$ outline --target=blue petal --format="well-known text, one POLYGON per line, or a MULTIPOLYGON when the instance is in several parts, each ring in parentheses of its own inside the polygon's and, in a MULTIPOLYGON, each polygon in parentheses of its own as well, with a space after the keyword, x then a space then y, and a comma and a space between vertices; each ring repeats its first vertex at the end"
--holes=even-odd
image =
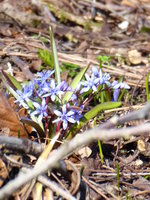
POLYGON ((66 130, 66 129, 68 125, 68 124, 67 120, 64 120, 63 123, 63 129, 66 130))
POLYGON ((81 94, 88 91, 90 89, 89 85, 88 87, 83 87, 80 92, 80 94, 81 94))
POLYGON ((90 79, 89 75, 86 73, 85 74, 86 80, 89 81, 90 79))
POLYGON ((65 115, 68 117, 74 115, 74 111, 70 111, 65 115))
POLYGON ((57 118, 57 119, 52 122, 52 123, 56 123, 62 120, 60 119, 62 118, 57 118))
POLYGON ((62 115, 62 113, 60 111, 56 110, 54 110, 54 112, 57 116, 61 117, 62 115))
POLYGON ((113 94, 113 100, 116 101, 118 100, 119 92, 120 94, 120 89, 116 89, 113 94))
POLYGON ((53 94, 52 96, 51 94, 51 100, 54 101, 55 101, 56 97, 57 96, 53 94))
POLYGON ((67 112, 66 104, 65 106, 64 104, 62 108, 63 114, 66 114, 67 112))
POLYGON ((72 123, 76 123, 76 120, 71 117, 67 117, 67 120, 72 123))

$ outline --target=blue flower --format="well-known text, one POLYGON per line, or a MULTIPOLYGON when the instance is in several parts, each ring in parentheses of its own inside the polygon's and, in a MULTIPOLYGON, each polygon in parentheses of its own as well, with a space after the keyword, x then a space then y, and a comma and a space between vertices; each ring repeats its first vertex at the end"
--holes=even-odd
POLYGON ((92 71, 95 77, 99 80, 98 82, 99 86, 101 84, 108 84, 106 85, 110 86, 110 81, 109 83, 110 77, 111 76, 107 73, 106 73, 103 75, 101 68, 98 72, 98 69, 94 67, 93 66, 92 71))
POLYGON ((47 97, 50 96, 51 100, 54 101, 55 101, 56 97, 56 96, 60 96, 65 92, 61 90, 64 88, 62 88, 63 86, 62 82, 56 86, 55 81, 53 78, 49 83, 45 84, 43 88, 42 89, 43 97, 47 97))
POLYGON ((112 84, 113 89, 120 89, 118 88, 123 89, 130 89, 130 87, 127 83, 123 82, 118 83, 118 81, 114 81, 112 84))
POLYGON ((130 89, 130 87, 127 83, 123 82, 118 83, 118 81, 113 81, 112 85, 111 86, 114 90, 113 96, 113 100, 116 101, 117 101, 120 93, 120 89, 130 89))
POLYGON ((62 122, 63 122, 63 128, 65 131, 68 125, 68 122, 72 123, 76 123, 75 119, 74 118, 74 112, 70 110, 71 111, 67 111, 68 105, 64 104, 66 105, 63 105, 62 110, 62 112, 58 111, 59 110, 54 110, 55 115, 59 116, 58 117, 57 119, 53 121, 53 123, 62 122))
POLYGON ((62 81, 59 85, 59 89, 62 91, 70 91, 71 89, 71 87, 68 87, 67 83, 64 81, 62 81))
POLYGON ((81 81, 81 85, 83 85, 83 87, 80 92, 81 94, 85 92, 86 92, 91 89, 95 92, 97 91, 97 84, 99 80, 96 78, 95 77, 94 73, 93 73, 90 78, 88 74, 85 74, 86 81, 82 82, 81 81))
POLYGON ((73 101, 77 100, 77 95, 73 93, 71 97, 71 101, 73 101))
POLYGON ((39 103, 35 102, 33 102, 33 104, 36 109, 36 110, 31 113, 31 117, 33 114, 33 116, 38 115, 38 121, 41 122, 43 118, 44 115, 45 117, 49 114, 47 114, 47 109, 48 105, 46 105, 46 102, 44 97, 41 103, 41 106, 39 103))
POLYGON ((115 89, 113 95, 113 101, 117 101, 120 93, 120 89, 115 89))
POLYGON ((78 125, 80 124, 80 119, 84 116, 82 114, 84 107, 84 105, 81 105, 79 108, 77 102, 75 102, 74 105, 74 107, 71 107, 71 109, 74 113, 74 118, 78 125))
POLYGON ((23 85, 22 90, 17 90, 17 94, 19 95, 19 99, 14 102, 19 102, 21 104, 25 102, 26 101, 27 102, 31 100, 29 98, 32 96, 34 88, 34 82, 29 82, 29 84, 27 85, 23 85))
POLYGON ((45 83, 46 80, 50 78, 50 77, 55 71, 56 70, 50 71, 52 70, 44 70, 46 71, 38 72, 37 74, 38 78, 36 79, 38 82, 45 83))

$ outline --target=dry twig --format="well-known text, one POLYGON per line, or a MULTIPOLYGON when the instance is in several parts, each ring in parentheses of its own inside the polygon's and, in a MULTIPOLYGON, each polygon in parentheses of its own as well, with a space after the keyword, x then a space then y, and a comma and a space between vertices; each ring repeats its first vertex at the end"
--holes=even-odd
POLYGON ((13 180, 11 181, 0 190, 0 199, 4 199, 5 197, 9 196, 25 184, 35 178, 45 173, 56 166, 59 160, 63 158, 78 148, 84 145, 86 145, 92 142, 97 140, 106 141, 116 138, 124 137, 128 137, 132 135, 136 135, 145 134, 150 132, 150 123, 146 123, 148 124, 145 124, 134 127, 124 129, 110 129, 109 131, 104 129, 103 130, 99 128, 92 129, 85 132, 79 136, 74 137, 72 140, 66 143, 52 153, 50 157, 40 166, 37 168, 29 170, 28 173, 22 174, 17 177, 13 180))
POLYGON ((43 150, 43 147, 39 144, 28 139, 21 139, 14 137, 0 136, 0 145, 3 145, 1 146, 11 150, 19 152, 23 152, 29 154, 38 156, 39 155, 40 155, 43 150))

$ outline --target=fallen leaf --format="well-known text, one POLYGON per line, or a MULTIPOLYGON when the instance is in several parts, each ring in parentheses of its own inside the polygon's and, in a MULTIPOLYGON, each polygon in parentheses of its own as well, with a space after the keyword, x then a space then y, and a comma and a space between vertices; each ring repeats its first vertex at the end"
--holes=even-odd
POLYGON ((4 181, 8 176, 8 171, 5 164, 2 160, 1 158, 0 161, 0 188, 2 186, 4 181))
POLYGON ((19 120, 17 114, 11 107, 8 101, 3 92, 4 91, 0 91, 0 129, 3 130, 4 128, 8 128, 9 130, 8 136, 11 136, 18 137, 18 133, 20 136, 21 137, 27 137, 27 134, 25 130, 23 125, 22 124, 19 120))

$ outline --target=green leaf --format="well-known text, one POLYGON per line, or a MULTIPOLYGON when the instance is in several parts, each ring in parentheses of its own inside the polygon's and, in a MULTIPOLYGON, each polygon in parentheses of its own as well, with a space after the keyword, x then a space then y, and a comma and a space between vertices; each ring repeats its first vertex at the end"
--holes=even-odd
POLYGON ((146 91, 147 103, 149 100, 149 78, 150 74, 148 72, 146 79, 146 91))
POLYGON ((97 114, 101 111, 107 110, 119 107, 121 106, 121 102, 107 102, 100 104, 91 109, 91 110, 84 115, 84 117, 88 120, 92 119, 93 117, 97 116, 97 114))
POLYGON ((141 30, 141 32, 150 34, 150 28, 145 26, 143 26, 141 30))
POLYGON ((69 76, 73 79, 80 71, 81 67, 78 65, 70 63, 65 62, 64 64, 63 62, 63 66, 61 68, 62 71, 66 71, 67 69, 68 73, 68 77, 69 76))
POLYGON ((47 50, 45 49, 38 49, 38 54, 39 56, 45 64, 49 66, 51 70, 54 69, 54 65, 53 58, 52 54, 47 50))
POLYGON ((1 71, 1 76, 3 76, 3 77, 14 90, 19 89, 17 90, 21 90, 22 87, 18 81, 12 76, 8 74, 2 70, 1 71))
POLYGON ((101 143, 99 139, 98 141, 98 145, 100 154, 101 164, 103 165, 104 160, 103 157, 103 153, 101 143))
POLYGON ((71 63, 65 62, 64 64, 63 62, 63 67, 64 65, 66 69, 71 70, 80 70, 81 67, 78 65, 71 63))
POLYGON ((55 70, 56 77, 55 77, 58 84, 61 82, 60 73, 60 71, 58 59, 56 46, 53 34, 52 29, 50 26, 49 28, 50 37, 51 41, 52 51, 54 64, 56 71, 55 70))
MULTIPOLYGON (((72 85, 70 85, 73 90, 75 89, 82 78, 84 74, 88 68, 88 66, 84 68, 83 68, 79 74, 75 77, 71 84, 72 85)), ((64 103, 69 101, 73 93, 74 92, 70 92, 70 91, 66 93, 63 99, 63 103, 64 103)))
POLYGON ((98 61, 99 59, 100 64, 100 68, 102 68, 102 64, 107 62, 108 64, 110 62, 111 58, 111 56, 101 55, 103 56, 97 56, 98 61))
POLYGON ((32 100, 29 100, 27 103, 29 107, 29 108, 34 109, 33 103, 32 100))
POLYGON ((102 56, 97 56, 97 59, 103 63, 105 62, 109 62, 111 58, 112 57, 104 55, 102 56))
POLYGON ((120 174, 118 173, 120 173, 118 161, 117 160, 116 164, 117 178, 117 184, 118 190, 120 187, 120 174))
POLYGON ((77 124, 73 125, 68 133, 67 137, 65 138, 70 139, 77 133, 78 130, 82 128, 85 124, 86 123, 93 118, 99 114, 99 112, 106 110, 114 109, 115 108, 119 107, 123 104, 120 102, 106 102, 101 104, 100 104, 96 106, 86 113, 82 119, 81 118, 80 123, 78 126, 77 124))
POLYGON ((14 77, 9 74, 7 74, 8 77, 11 82, 17 89, 17 90, 21 90, 22 86, 21 85, 14 77))

